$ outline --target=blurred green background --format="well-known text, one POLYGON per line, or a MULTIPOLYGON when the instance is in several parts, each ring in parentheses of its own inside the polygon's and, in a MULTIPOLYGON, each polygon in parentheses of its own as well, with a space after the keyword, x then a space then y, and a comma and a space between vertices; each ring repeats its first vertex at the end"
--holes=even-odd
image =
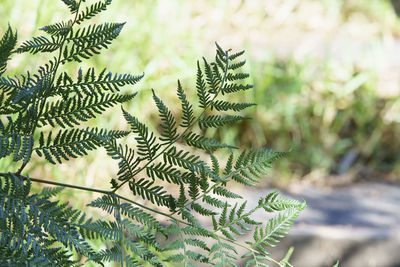
MULTIPOLYGON (((140 94, 127 108, 131 113, 136 114, 144 121, 156 122, 156 112, 150 98, 151 87, 178 113, 175 96, 177 79, 181 80, 191 99, 195 97, 195 75, 196 59, 213 57, 215 40, 224 48, 245 49, 254 90, 234 97, 259 104, 244 113, 254 119, 207 134, 222 138, 222 140, 242 147, 254 145, 271 147, 277 150, 293 149, 290 157, 278 162, 272 176, 273 183, 280 184, 295 180, 305 180, 327 184, 337 176, 350 178, 397 179, 400 169, 400 57, 399 20, 396 14, 396 7, 400 7, 399 1, 371 0, 291 0, 257 1, 229 0, 212 1, 154 0, 116 1, 105 11, 90 22, 127 22, 121 34, 108 50, 84 63, 82 67, 95 66, 99 71, 106 67, 113 72, 138 74, 145 73, 143 81, 134 87, 140 94)), ((0 35, 9 24, 18 31, 19 42, 41 34, 39 27, 68 18, 68 11, 60 1, 48 0, 0 0, 0 35)), ((116 168, 115 163, 105 159, 105 151, 89 154, 89 160, 81 159, 55 166, 37 160, 29 165, 30 175, 76 183, 99 188, 108 188, 110 179, 116 168)), ((9 64, 9 75, 36 70, 37 66, 47 60, 43 56, 16 55, 9 64)), ((126 128, 120 110, 116 108, 89 125, 118 129, 126 128)), ((78 65, 67 64, 66 71, 77 73, 78 65)), ((10 162, 1 161, 1 168, 14 168, 10 162)))

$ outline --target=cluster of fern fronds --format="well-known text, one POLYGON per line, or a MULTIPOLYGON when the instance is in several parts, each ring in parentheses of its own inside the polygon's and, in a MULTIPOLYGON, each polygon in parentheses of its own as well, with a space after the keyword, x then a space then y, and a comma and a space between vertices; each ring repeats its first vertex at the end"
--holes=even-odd
POLYGON ((11 157, 19 167, 15 173, 5 169, 0 175, 0 257, 2 266, 29 265, 42 266, 70 266, 86 260, 101 264, 112 261, 128 266, 141 266, 147 263, 156 266, 182 263, 186 266, 194 266, 199 262, 220 266, 235 266, 241 256, 248 266, 266 266, 268 262, 285 266, 269 256, 267 249, 283 237, 305 204, 282 196, 276 191, 266 194, 255 207, 249 207, 241 195, 230 190, 230 185, 234 182, 254 187, 268 171, 274 161, 286 154, 263 148, 241 150, 204 135, 207 128, 223 127, 247 118, 238 114, 254 104, 229 102, 229 95, 253 88, 246 81, 249 75, 240 71, 246 62, 240 59, 244 51, 235 53, 217 46, 215 59, 211 62, 205 59, 197 63, 196 84, 197 102, 191 104, 179 80, 177 86, 177 94, 182 110, 180 118, 176 118, 164 102, 153 92, 154 107, 158 109, 160 121, 160 133, 152 132, 146 124, 122 108, 122 113, 129 126, 128 131, 83 127, 85 122, 101 114, 107 109, 133 99, 137 93, 121 94, 121 86, 136 84, 144 75, 114 74, 105 70, 100 71, 80 69, 75 76, 62 71, 62 66, 71 61, 80 62, 93 56, 109 46, 122 30, 124 23, 108 23, 85 26, 79 25, 106 9, 112 0, 108 0, 87 4, 82 0, 63 0, 74 18, 40 28, 48 35, 33 38, 16 48, 18 34, 9 27, 0 42, 0 158, 11 157), (110 191, 30 177, 23 172, 33 153, 53 164, 61 163, 73 158, 85 156, 89 151, 103 147, 110 157, 118 161, 119 171, 111 181, 110 191), (102 197, 91 202, 88 206, 102 209, 112 215, 113 220, 86 218, 85 213, 68 205, 51 199, 61 191, 61 187, 48 188, 37 194, 30 193, 31 181, 102 193, 102 197), (7 62, 13 54, 24 52, 35 54, 53 53, 51 59, 33 74, 28 73, 12 77, 5 76, 7 62), (127 185, 135 198, 119 194, 117 190, 127 185), (94 249, 91 240, 103 240, 105 247, 100 250, 94 249), (134 144, 126 144, 121 139, 129 135, 136 137, 134 144), (255 218, 254 213, 261 210, 275 215, 255 218), (217 150, 224 150, 228 156, 226 160, 217 159, 217 150), (208 218, 212 227, 208 228, 197 219, 202 216, 208 218), (244 244, 236 239, 244 234, 253 234, 244 244), (154 205, 143 205, 140 198, 154 205), (247 251, 240 255, 238 247, 247 251), (200 157, 199 150, 209 158, 200 157), (160 221, 158 216, 164 216, 165 220, 160 221), (77 259, 74 255, 83 256, 77 259))

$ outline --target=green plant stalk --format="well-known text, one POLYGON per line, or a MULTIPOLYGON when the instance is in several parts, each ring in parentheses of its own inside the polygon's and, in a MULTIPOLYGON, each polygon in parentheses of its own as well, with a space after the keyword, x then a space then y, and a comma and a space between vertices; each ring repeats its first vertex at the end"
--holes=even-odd
POLYGON ((292 247, 290 247, 285 256, 280 262, 282 265, 282 267, 286 267, 286 263, 287 264, 291 266, 289 263, 289 259, 290 259, 293 253, 294 249, 293 245, 292 247))

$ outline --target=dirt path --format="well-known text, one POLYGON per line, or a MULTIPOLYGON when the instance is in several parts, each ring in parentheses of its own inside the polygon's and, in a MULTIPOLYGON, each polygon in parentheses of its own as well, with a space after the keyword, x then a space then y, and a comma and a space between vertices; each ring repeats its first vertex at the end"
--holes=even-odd
POLYGON ((308 206, 298 219, 289 236, 284 240, 279 249, 273 253, 278 256, 283 255, 284 251, 294 244, 295 250, 292 259, 294 266, 316 267, 331 266, 338 258, 341 262, 340 267, 365 267, 374 266, 379 267, 400 266, 400 187, 392 184, 371 182, 355 184, 346 187, 327 190, 323 191, 309 187, 296 194, 288 194, 295 198, 307 200, 308 206))

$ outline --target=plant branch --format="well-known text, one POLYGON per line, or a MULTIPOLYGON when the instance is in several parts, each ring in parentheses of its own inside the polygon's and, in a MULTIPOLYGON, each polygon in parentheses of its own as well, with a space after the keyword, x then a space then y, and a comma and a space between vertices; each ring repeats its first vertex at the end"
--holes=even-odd
POLYGON ((47 180, 36 178, 24 176, 17 173, 0 173, 1 178, 2 177, 5 177, 11 174, 14 175, 15 175, 25 181, 26 180, 32 180, 30 181, 41 183, 48 184, 65 187, 76 189, 93 192, 105 194, 112 194, 112 191, 99 189, 87 187, 71 184, 69 184, 47 180))
MULTIPOLYGON (((50 86, 52 86, 54 82, 55 76, 60 64, 64 45, 65 45, 66 37, 64 36, 63 35, 62 39, 57 60, 55 66, 53 71, 52 69, 53 74, 51 78, 50 86)), ((41 101, 39 111, 36 118, 35 122, 31 131, 31 135, 34 135, 36 129, 38 125, 39 119, 42 113, 46 103, 47 97, 44 97, 41 101)), ((71 26, 71 31, 73 26, 76 22, 78 15, 80 6, 82 2, 82 0, 80 0, 78 4, 78 8, 73 22, 71 26)), ((26 166, 28 162, 24 162, 21 166, 17 171, 15 174, 20 175, 22 171, 26 166)))
MULTIPOLYGON (((226 52, 226 64, 224 72, 224 75, 219 88, 220 90, 216 92, 216 93, 213 98, 210 102, 202 111, 198 117, 177 137, 166 146, 162 151, 157 154, 142 167, 140 168, 132 174, 132 178, 134 177, 143 170, 157 158, 165 152, 173 144, 184 136, 190 128, 192 128, 204 114, 206 111, 211 105, 216 98, 218 96, 219 92, 224 85, 226 81, 226 78, 228 70, 228 52, 226 52)), ((129 179, 124 181, 114 189, 113 188, 113 192, 115 192, 120 188, 127 182, 129 181, 129 179)))

